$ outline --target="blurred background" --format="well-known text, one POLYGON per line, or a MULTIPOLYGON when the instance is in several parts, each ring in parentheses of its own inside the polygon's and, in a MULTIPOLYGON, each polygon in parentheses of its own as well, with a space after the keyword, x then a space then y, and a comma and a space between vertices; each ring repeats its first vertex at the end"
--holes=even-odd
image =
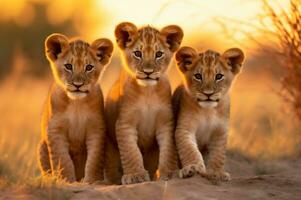
MULTIPOLYGON (((231 120, 228 148, 232 150, 238 151, 251 158, 269 160, 300 156, 301 145, 301 130, 300 126, 301 112, 301 10, 301 4, 299 0, 226 0, 213 0, 209 1, 193 0, 154 0, 150 1, 132 0, 88 0, 84 1, 76 0, 0 0, 0 176, 13 181, 38 176, 36 157, 36 148, 40 138, 40 121, 42 108, 47 95, 49 86, 53 81, 49 65, 44 54, 44 40, 50 34, 55 32, 64 34, 70 37, 79 37, 90 42, 98 38, 106 37, 114 41, 114 29, 117 24, 124 21, 134 22, 137 26, 150 25, 160 28, 170 24, 178 24, 183 28, 185 35, 182 45, 190 45, 201 51, 212 49, 222 52, 231 47, 241 47, 247 55, 243 71, 235 82, 231 92, 232 97, 231 120)), ((99 81, 105 94, 118 76, 121 65, 119 51, 115 45, 114 55, 110 64, 99 81)), ((170 67, 169 73, 173 89, 182 81, 173 62, 170 67)))

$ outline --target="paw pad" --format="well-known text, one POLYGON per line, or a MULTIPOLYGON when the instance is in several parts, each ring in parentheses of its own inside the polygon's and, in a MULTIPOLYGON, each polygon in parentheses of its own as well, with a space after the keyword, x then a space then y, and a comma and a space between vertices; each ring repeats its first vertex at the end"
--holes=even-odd
POLYGON ((123 185, 130 184, 140 183, 150 181, 150 177, 147 171, 145 171, 143 172, 130 174, 126 174, 122 176, 122 183, 123 185))
POLYGON ((186 178, 194 176, 196 174, 204 175, 206 170, 205 171, 205 167, 203 163, 198 163, 200 164, 196 164, 188 165, 182 168, 179 173, 180 178, 186 178))

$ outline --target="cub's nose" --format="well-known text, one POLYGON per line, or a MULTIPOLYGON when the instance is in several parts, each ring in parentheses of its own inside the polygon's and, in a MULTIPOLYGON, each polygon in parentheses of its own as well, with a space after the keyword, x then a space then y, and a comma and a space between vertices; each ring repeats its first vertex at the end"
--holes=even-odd
POLYGON ((204 91, 203 94, 207 96, 209 99, 210 97, 211 96, 215 93, 212 91, 204 91))
POLYGON ((143 72, 147 75, 151 75, 154 71, 154 69, 145 68, 144 70, 143 68, 143 72))
POLYGON ((76 86, 74 87, 79 88, 85 84, 82 82, 78 82, 74 81, 73 83, 72 81, 73 86, 76 86))

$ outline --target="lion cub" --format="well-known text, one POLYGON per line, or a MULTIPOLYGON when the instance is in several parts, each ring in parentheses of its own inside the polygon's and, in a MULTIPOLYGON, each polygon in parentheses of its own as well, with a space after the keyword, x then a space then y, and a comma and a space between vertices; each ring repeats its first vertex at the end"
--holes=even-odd
POLYGON ((173 132, 174 124, 171 99, 171 88, 166 73, 167 68, 174 53, 178 48, 183 37, 183 33, 180 27, 173 25, 165 27, 160 31, 149 26, 138 29, 134 24, 125 22, 118 25, 115 30, 115 34, 118 45, 122 51, 124 63, 124 70, 119 79, 112 88, 108 96, 105 107, 105 111, 108 127, 108 141, 106 151, 106 166, 105 173, 107 178, 110 182, 117 183, 128 184, 143 182, 155 177, 156 170, 159 169, 160 175, 160 179, 168 178, 177 167, 177 156, 174 141, 174 136, 173 132))
POLYGON ((182 47, 176 54, 176 58, 177 64, 184 78, 184 84, 179 86, 174 93, 173 98, 173 106, 177 119, 176 134, 175 132, 176 143, 182 167, 179 174, 181 178, 186 178, 198 173, 213 181, 225 181, 230 180, 230 175, 224 171, 225 153, 226 148, 230 106, 229 90, 232 82, 236 75, 240 72, 244 56, 243 52, 239 49, 233 48, 226 51, 221 55, 219 53, 209 50, 203 53, 198 53, 193 49, 189 47, 182 47), (203 155, 206 159, 204 164, 203 155))
POLYGON ((110 59, 113 48, 112 42, 107 39, 98 39, 90 45, 82 40, 69 41, 66 36, 59 34, 52 34, 46 39, 45 44, 46 56, 50 62, 55 81, 51 88, 43 116, 42 125, 42 140, 39 147, 39 163, 42 174, 53 173, 58 173, 61 177, 69 182, 80 181, 83 177, 83 181, 89 183, 103 179, 104 145, 105 133, 103 97, 102 92, 97 82, 101 72, 110 59))

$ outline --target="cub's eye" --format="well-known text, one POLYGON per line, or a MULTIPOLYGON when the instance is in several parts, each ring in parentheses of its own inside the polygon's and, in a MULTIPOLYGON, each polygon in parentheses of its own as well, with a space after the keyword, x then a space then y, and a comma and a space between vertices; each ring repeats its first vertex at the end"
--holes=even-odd
POLYGON ((72 64, 68 63, 64 65, 65 69, 69 71, 72 71, 73 67, 72 64))
POLYGON ((198 80, 202 80, 202 75, 199 73, 195 74, 194 77, 198 80))
POLYGON ((216 74, 215 79, 217 81, 222 79, 224 75, 222 74, 216 74))
POLYGON ((140 58, 142 58, 142 52, 140 51, 135 51, 133 52, 135 57, 140 58))
POLYGON ((163 52, 161 51, 157 51, 155 55, 155 56, 157 59, 162 57, 163 56, 163 52))
POLYGON ((89 64, 87 65, 86 66, 86 71, 90 71, 95 67, 93 65, 89 64))

